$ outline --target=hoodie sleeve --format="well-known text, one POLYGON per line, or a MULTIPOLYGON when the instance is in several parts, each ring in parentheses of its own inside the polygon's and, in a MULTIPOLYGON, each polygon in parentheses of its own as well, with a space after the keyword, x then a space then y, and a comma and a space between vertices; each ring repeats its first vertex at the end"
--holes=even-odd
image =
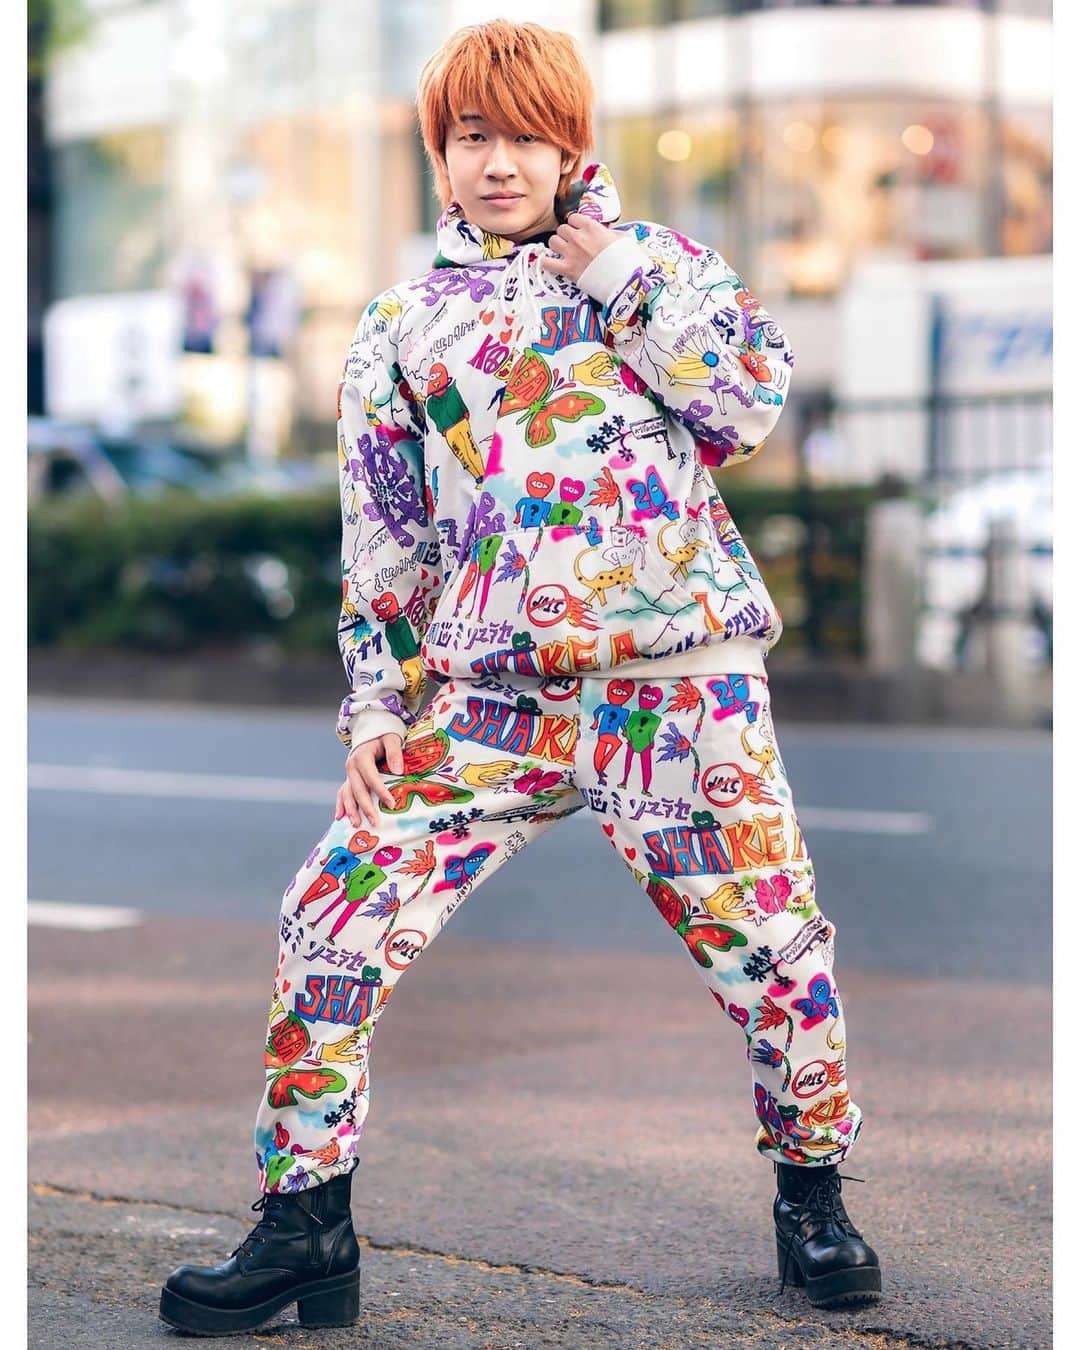
POLYGON ((715 467, 743 461, 756 453, 778 420, 787 395, 794 358, 784 331, 717 252, 663 225, 641 222, 614 231, 618 237, 585 268, 577 284, 599 303, 610 347, 693 434, 702 463, 715 467))
POLYGON ((361 318, 352 339, 338 393, 337 432, 342 518, 342 598, 338 642, 351 692, 342 700, 336 731, 347 748, 391 731, 403 736, 416 717, 425 682, 419 645, 442 587, 438 538, 429 510, 424 467, 424 417, 397 362, 397 332, 402 310, 401 298, 392 289, 375 298, 361 318))

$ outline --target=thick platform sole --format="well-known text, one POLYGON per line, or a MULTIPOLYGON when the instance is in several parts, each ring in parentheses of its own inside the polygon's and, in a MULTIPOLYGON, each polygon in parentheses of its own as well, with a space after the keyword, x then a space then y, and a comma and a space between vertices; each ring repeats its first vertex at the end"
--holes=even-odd
POLYGON ((300 1324, 307 1328, 344 1326, 353 1324, 359 1318, 359 1271, 305 1284, 252 1307, 238 1310, 219 1308, 189 1300, 164 1287, 161 1292, 159 1318, 170 1326, 193 1334, 212 1336, 239 1334, 255 1330, 291 1304, 296 1303, 300 1324))
MULTIPOLYGON (((798 1287, 804 1287, 810 1304, 818 1307, 839 1306, 879 1297, 882 1289, 881 1271, 879 1266, 861 1266, 832 1272, 815 1277, 807 1277, 798 1262, 798 1245, 794 1245, 787 1260, 786 1283, 798 1287)), ((777 1234, 776 1243, 778 1273, 784 1278, 786 1241, 777 1234)))

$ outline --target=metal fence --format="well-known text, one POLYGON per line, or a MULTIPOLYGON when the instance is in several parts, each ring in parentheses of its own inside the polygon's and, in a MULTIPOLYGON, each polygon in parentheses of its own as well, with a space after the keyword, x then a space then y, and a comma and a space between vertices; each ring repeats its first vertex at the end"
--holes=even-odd
POLYGON ((797 451, 796 469, 798 512, 806 531, 796 567, 803 614, 798 641, 805 651, 819 656, 863 653, 863 637, 858 619, 862 604, 865 515, 875 497, 914 497, 927 514, 951 503, 962 526, 953 534, 940 527, 919 542, 921 564, 927 581, 926 605, 955 604, 958 633, 985 603, 986 551, 991 522, 1008 504, 1017 522, 1030 588, 1030 617, 1034 630, 1043 633, 1047 661, 1051 656, 1052 624, 1049 580, 1052 550, 1049 518, 1030 519, 1030 485, 1048 477, 1052 451, 1052 393, 1047 391, 993 395, 963 395, 934 391, 921 398, 838 399, 828 392, 794 398, 789 409, 797 451), (853 497, 848 510, 838 510, 838 489, 863 489, 862 502, 853 497), (858 574, 858 584, 838 589, 841 572, 858 574))
POLYGON ((976 484, 1000 474, 1049 468, 1052 449, 1052 392, 1044 391, 979 395, 933 392, 921 397, 838 399, 826 391, 793 400, 790 408, 799 455, 799 474, 812 485, 830 483, 869 485, 895 479, 933 495, 976 484))

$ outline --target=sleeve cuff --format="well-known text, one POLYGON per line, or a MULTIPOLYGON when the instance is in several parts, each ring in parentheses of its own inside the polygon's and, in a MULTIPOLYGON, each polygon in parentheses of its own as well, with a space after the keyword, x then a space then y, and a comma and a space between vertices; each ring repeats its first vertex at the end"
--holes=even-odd
POLYGON ((374 739, 388 733, 399 735, 404 742, 407 731, 406 723, 394 714, 381 707, 362 709, 352 715, 348 725, 349 741, 348 745, 349 751, 365 741, 374 739))
POLYGON ((632 234, 623 233, 617 239, 602 250, 586 267, 578 279, 578 286, 601 304, 605 321, 609 323, 614 320, 625 322, 638 307, 657 280, 649 276, 654 266, 653 260, 641 243, 632 234))

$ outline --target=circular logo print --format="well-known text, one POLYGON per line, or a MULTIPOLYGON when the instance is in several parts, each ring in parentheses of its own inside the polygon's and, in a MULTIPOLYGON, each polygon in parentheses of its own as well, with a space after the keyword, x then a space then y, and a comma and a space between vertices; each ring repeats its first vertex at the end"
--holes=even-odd
POLYGON ((569 605, 569 594, 566 587, 558 583, 544 583, 533 588, 529 593, 526 604, 526 611, 530 622, 540 627, 552 626, 562 621, 566 616, 569 605))
POLYGON ((824 1060, 819 1059, 810 1062, 799 1069, 792 1081, 791 1089, 794 1095, 800 1098, 807 1098, 815 1096, 828 1082, 828 1066, 824 1060))
POLYGON ((708 801, 717 807, 730 807, 741 801, 745 793, 745 782, 742 769, 736 763, 719 763, 708 767, 702 775, 701 786, 703 793, 708 801))
POLYGON ((418 930, 403 929, 392 932, 385 945, 385 959, 392 968, 399 971, 407 968, 422 951, 427 940, 426 935, 418 930))

